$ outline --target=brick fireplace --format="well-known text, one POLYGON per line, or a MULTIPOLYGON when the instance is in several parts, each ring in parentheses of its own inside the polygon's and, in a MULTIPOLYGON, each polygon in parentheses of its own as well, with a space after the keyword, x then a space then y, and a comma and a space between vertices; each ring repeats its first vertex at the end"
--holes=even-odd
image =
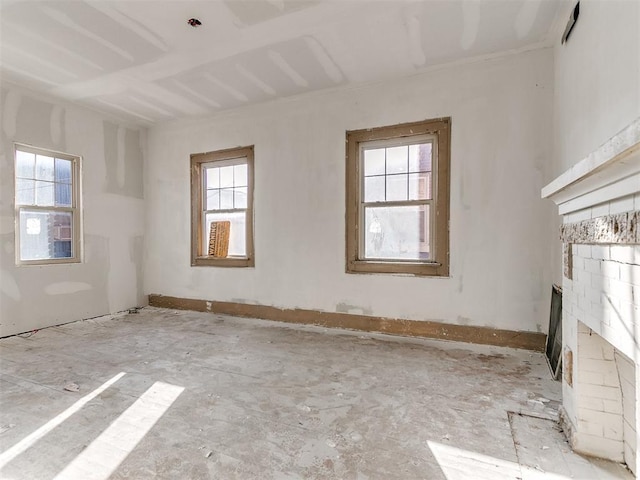
POLYGON ((626 463, 637 477, 638 460, 640 395, 638 395, 640 350, 640 118, 594 152, 545 187, 542 192, 543 198, 550 198, 557 204, 562 220, 560 235, 564 248, 563 263, 563 406, 561 410, 561 422, 573 448, 578 452, 626 463))

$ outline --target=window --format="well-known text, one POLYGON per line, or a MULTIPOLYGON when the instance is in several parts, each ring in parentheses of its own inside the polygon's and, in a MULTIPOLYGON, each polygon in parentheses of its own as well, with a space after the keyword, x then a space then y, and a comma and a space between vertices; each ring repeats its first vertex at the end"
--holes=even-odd
POLYGON ((192 266, 248 267, 254 266, 253 241, 253 146, 191 155, 192 227, 192 266))
POLYGON ((400 125, 347 132, 347 206, 346 210, 347 252, 347 273, 398 273, 434 276, 449 276, 449 194, 450 118, 444 118, 400 125))
POLYGON ((16 222, 16 264, 47 264, 80 262, 81 257, 80 240, 81 235, 79 199, 80 161, 79 157, 17 144, 15 148, 15 200, 16 222))

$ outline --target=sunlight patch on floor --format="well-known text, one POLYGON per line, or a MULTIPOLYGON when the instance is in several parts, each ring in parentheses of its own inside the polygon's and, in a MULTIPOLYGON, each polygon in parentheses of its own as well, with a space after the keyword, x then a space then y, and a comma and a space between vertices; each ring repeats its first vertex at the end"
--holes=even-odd
POLYGON ((39 440, 65 421, 89 402, 103 392, 126 374, 125 372, 121 372, 90 393, 79 400, 71 406, 10 448, 0 455, 0 469, 1 469, 19 455, 35 444, 39 440))
POLYGON ((539 470, 526 466, 522 466, 517 463, 485 455, 436 442, 429 441, 428 444, 431 450, 447 480, 571 480, 569 477, 539 470))
POLYGON ((53 480, 106 480, 112 474, 169 408, 185 388, 161 382, 156 382, 81 453, 61 472, 53 480))

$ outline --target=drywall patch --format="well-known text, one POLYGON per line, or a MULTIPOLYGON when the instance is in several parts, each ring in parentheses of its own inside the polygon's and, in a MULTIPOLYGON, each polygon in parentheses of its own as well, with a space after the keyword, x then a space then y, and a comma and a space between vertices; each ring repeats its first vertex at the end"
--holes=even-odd
POLYGON ((341 313, 355 314, 368 315, 372 315, 373 313, 372 309, 349 304, 344 302, 341 302, 336 305, 336 312, 341 313))
POLYGON ((19 141, 43 148, 50 148, 54 150, 66 151, 64 129, 61 124, 60 127, 58 142, 53 141, 56 136, 52 132, 52 117, 59 115, 53 111, 58 107, 49 103, 43 102, 26 96, 21 99, 17 114, 16 131, 20 133, 19 141))
POLYGON ((47 295, 62 295, 76 293, 82 291, 90 290, 93 288, 90 284, 83 282, 78 282, 66 281, 64 282, 59 282, 46 286, 44 290, 47 295))
POLYGON ((13 230, 9 233, 5 233, 0 236, 0 243, 2 246, 3 252, 0 252, 0 269, 5 267, 8 271, 12 271, 15 267, 15 236, 13 230))
POLYGON ((130 238, 129 245, 130 261, 135 265, 137 296, 137 304, 142 305, 146 304, 146 298, 143 293, 144 289, 143 283, 144 277, 143 273, 144 251, 144 236, 135 236, 130 238))
POLYGON ((2 128, 5 135, 9 138, 14 138, 17 131, 17 118, 22 98, 21 94, 14 91, 8 91, 4 99, 3 105, 2 122, 2 128))
POLYGON ((106 192, 143 199, 143 154, 141 146, 140 134, 138 130, 129 129, 104 120, 103 124, 105 163, 107 177, 106 192))
POLYGON ((126 129, 120 125, 117 130, 116 167, 116 181, 119 188, 124 188, 125 184, 125 143, 126 129))
POLYGON ((16 301, 21 301, 21 295, 20 290, 13 276, 3 269, 0 269, 0 293, 16 301))
POLYGON ((65 132, 65 109, 58 105, 54 105, 52 109, 50 119, 50 123, 51 139, 54 144, 59 146, 62 142, 65 137, 64 130, 65 132))
POLYGON ((523 39, 529 35, 538 16, 540 2, 535 2, 531 1, 529 2, 523 2, 517 15, 514 27, 517 35, 518 39, 523 39))
POLYGON ((343 74, 333 59, 329 55, 322 45, 313 37, 305 37, 305 41, 309 49, 311 50, 329 78, 330 78, 337 84, 341 83, 344 78, 343 74))
POLYGON ((246 26, 258 24, 293 12, 299 10, 311 7, 318 3, 320 0, 284 0, 281 2, 240 2, 232 0, 225 0, 224 2, 237 21, 242 26, 246 26))
POLYGON ((480 4, 478 0, 467 0, 462 3, 462 12, 464 28, 460 43, 463 50, 469 50, 476 42, 478 34, 480 21, 480 4))
POLYGON ((7 156, 1 150, 5 148, 10 151, 12 146, 9 142, 5 142, 4 135, 0 135, 0 170, 3 174, 0 174, 0 235, 14 232, 14 175, 13 154, 8 152, 7 156))
MULTIPOLYGON (((79 290, 75 292, 83 298, 74 305, 72 318, 85 318, 89 316, 102 315, 112 311, 108 308, 110 304, 109 287, 109 278, 112 274, 111 249, 109 238, 96 235, 85 235, 85 257, 83 263, 69 266, 74 273, 71 282, 84 283, 91 285, 90 289, 79 290)), ((57 298, 62 302, 68 302, 66 298, 62 296, 43 296, 43 303, 57 298)), ((45 290, 47 286, 57 282, 48 282, 41 288, 45 290)))
POLYGON ((9 216, 10 215, 0 215, 0 235, 10 234, 14 234, 15 224, 15 219, 13 215, 9 216))

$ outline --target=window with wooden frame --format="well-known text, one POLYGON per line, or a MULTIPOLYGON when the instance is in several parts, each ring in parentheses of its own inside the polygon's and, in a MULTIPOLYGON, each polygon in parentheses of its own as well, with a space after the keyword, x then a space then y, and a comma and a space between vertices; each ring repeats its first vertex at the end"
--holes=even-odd
POLYGON ((253 176, 254 154, 253 146, 225 150, 191 155, 191 185, 192 233, 191 266, 250 267, 254 266, 253 234, 253 176))
POLYGON ((350 131, 346 135, 346 193, 347 273, 393 273, 432 276, 449 276, 449 186, 450 164, 450 117, 387 127, 350 131))
POLYGON ((80 171, 80 157, 19 144, 15 144, 15 187, 16 265, 41 265, 65 263, 77 263, 81 261, 80 171))

